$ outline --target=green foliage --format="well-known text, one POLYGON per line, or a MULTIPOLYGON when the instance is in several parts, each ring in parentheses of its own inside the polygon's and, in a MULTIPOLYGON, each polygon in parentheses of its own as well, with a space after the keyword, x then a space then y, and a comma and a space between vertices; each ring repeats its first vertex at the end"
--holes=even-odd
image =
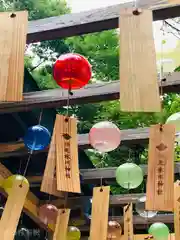
POLYGON ((81 36, 68 38, 66 42, 70 47, 71 51, 81 54, 88 58, 89 61, 92 65, 94 76, 95 79, 102 80, 102 81, 117 80, 119 77, 119 54, 118 35, 116 31, 117 30, 111 30, 109 31, 104 31, 99 33, 89 34, 81 36))
POLYGON ((53 80, 52 76, 53 75, 48 72, 48 66, 44 66, 46 67, 41 68, 38 70, 33 72, 33 77, 37 83, 38 87, 42 90, 46 90, 51 89, 58 88, 58 86, 54 80, 53 80))
POLYGON ((69 12, 69 8, 67 6, 66 1, 62 0, 15 0, 17 1, 11 0, 0 0, 0 11, 13 11, 14 9, 17 10, 27 10, 29 14, 29 20, 35 20, 47 17, 55 16, 63 14, 69 12))

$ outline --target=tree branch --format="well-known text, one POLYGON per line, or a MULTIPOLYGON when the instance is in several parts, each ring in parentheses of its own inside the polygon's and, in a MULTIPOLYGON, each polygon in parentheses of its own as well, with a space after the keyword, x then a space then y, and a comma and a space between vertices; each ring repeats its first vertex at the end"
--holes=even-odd
POLYGON ((178 32, 180 32, 180 29, 177 28, 170 24, 169 22, 165 21, 165 23, 173 29, 177 31, 178 32))

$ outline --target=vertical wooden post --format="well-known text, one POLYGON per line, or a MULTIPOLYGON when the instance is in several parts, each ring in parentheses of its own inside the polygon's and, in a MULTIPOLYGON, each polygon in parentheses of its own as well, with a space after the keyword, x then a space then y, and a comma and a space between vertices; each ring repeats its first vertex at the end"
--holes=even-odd
POLYGON ((92 210, 92 216, 90 230, 90 240, 105 240, 107 239, 108 219, 109 200, 110 188, 111 187, 107 186, 105 187, 95 187, 93 190, 92 210))
POLYGON ((149 146, 148 161, 148 171, 147 186, 147 190, 146 197, 147 195, 146 206, 146 210, 167 211, 173 211, 174 207, 174 199, 173 201, 174 195, 174 148, 175 134, 175 130, 174 126, 169 124, 161 125, 158 124, 151 127, 150 130, 149 146))

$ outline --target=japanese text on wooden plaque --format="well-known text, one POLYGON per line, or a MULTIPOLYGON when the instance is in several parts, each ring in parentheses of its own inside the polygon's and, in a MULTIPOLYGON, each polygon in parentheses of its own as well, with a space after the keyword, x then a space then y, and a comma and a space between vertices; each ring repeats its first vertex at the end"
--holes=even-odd
POLYGON ((77 122, 75 118, 67 117, 68 116, 57 115, 56 118, 56 168, 57 186, 57 190, 59 191, 70 192, 77 192, 77 193, 81 192, 80 185, 79 165, 78 160, 78 151, 77 130, 77 122))
POLYGON ((147 186, 147 190, 146 197, 147 195, 146 206, 146 210, 169 211, 173 211, 173 207, 174 185, 174 149, 175 131, 175 127, 169 124, 161 125, 158 124, 151 127, 150 130, 149 144, 148 161, 148 173, 147 186))

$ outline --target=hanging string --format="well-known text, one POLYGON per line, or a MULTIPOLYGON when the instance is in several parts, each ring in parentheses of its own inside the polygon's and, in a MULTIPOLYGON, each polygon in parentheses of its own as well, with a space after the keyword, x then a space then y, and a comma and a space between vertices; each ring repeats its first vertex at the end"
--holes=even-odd
POLYGON ((48 225, 47 227, 45 236, 45 240, 48 240, 48 225))
POLYGON ((137 15, 136 16, 140 15, 142 11, 140 11, 142 10, 138 8, 138 5, 137 0, 134 0, 133 9, 134 7, 133 14, 133 15, 137 15))
POLYGON ((134 0, 134 4, 133 4, 135 9, 137 9, 137 0, 134 0))
MULTIPOLYGON (((35 150, 33 150, 35 146, 36 142, 35 140, 32 147, 32 148, 29 153, 29 154, 26 165, 24 170, 23 177, 21 182, 20 187, 22 187, 23 182, 26 175, 27 171, 31 158, 33 154, 33 151, 35 150)), ((38 121, 40 125, 42 118, 43 109, 42 109, 39 116, 39 121, 38 121)))
POLYGON ((69 117, 69 113, 70 101, 70 91, 71 93, 70 87, 68 91, 67 105, 67 109, 66 116, 69 117))
POLYGON ((130 147, 128 153, 128 158, 127 162, 130 163, 132 163, 132 149, 130 147))
POLYGON ((62 212, 65 212, 66 207, 67 209, 68 197, 68 192, 63 193, 65 194, 64 199, 64 211, 62 212))
POLYGON ((39 118, 38 125, 42 124, 41 123, 43 113, 43 109, 41 109, 39 118))
POLYGON ((164 52, 164 41, 165 33, 164 29, 165 25, 165 21, 163 21, 161 29, 162 33, 161 46, 161 56, 160 71, 160 90, 161 106, 161 113, 160 126, 160 130, 162 133, 163 129, 163 81, 165 80, 164 77, 164 64, 163 60, 164 52))
POLYGON ((16 16, 16 14, 14 13, 16 10, 16 0, 13 0, 12 7, 12 14, 10 16, 11 18, 15 18, 16 16))
POLYGON ((31 150, 29 154, 27 162, 25 168, 23 175, 22 181, 21 182, 20 187, 22 187, 23 182, 26 175, 29 164, 33 153, 33 150, 31 150))
POLYGON ((20 159, 20 163, 18 171, 18 174, 21 175, 22 162, 22 159, 20 159))
POLYGON ((114 208, 112 206, 112 222, 114 218, 114 208))
MULTIPOLYGON (((105 164, 104 157, 105 159, 107 155, 105 154, 107 153, 103 153, 103 158, 101 162, 99 163, 101 164, 100 168, 103 168, 104 166, 104 162, 105 164)), ((101 176, 100 181, 100 188, 101 186, 100 190, 102 193, 103 189, 102 187, 103 185, 103 176, 101 176)))
POLYGON ((163 111, 163 89, 164 73, 164 64, 163 60, 164 54, 164 41, 165 33, 164 29, 165 25, 165 21, 164 20, 161 28, 162 32, 161 48, 161 57, 160 72, 160 88, 161 104, 161 111, 163 111))

